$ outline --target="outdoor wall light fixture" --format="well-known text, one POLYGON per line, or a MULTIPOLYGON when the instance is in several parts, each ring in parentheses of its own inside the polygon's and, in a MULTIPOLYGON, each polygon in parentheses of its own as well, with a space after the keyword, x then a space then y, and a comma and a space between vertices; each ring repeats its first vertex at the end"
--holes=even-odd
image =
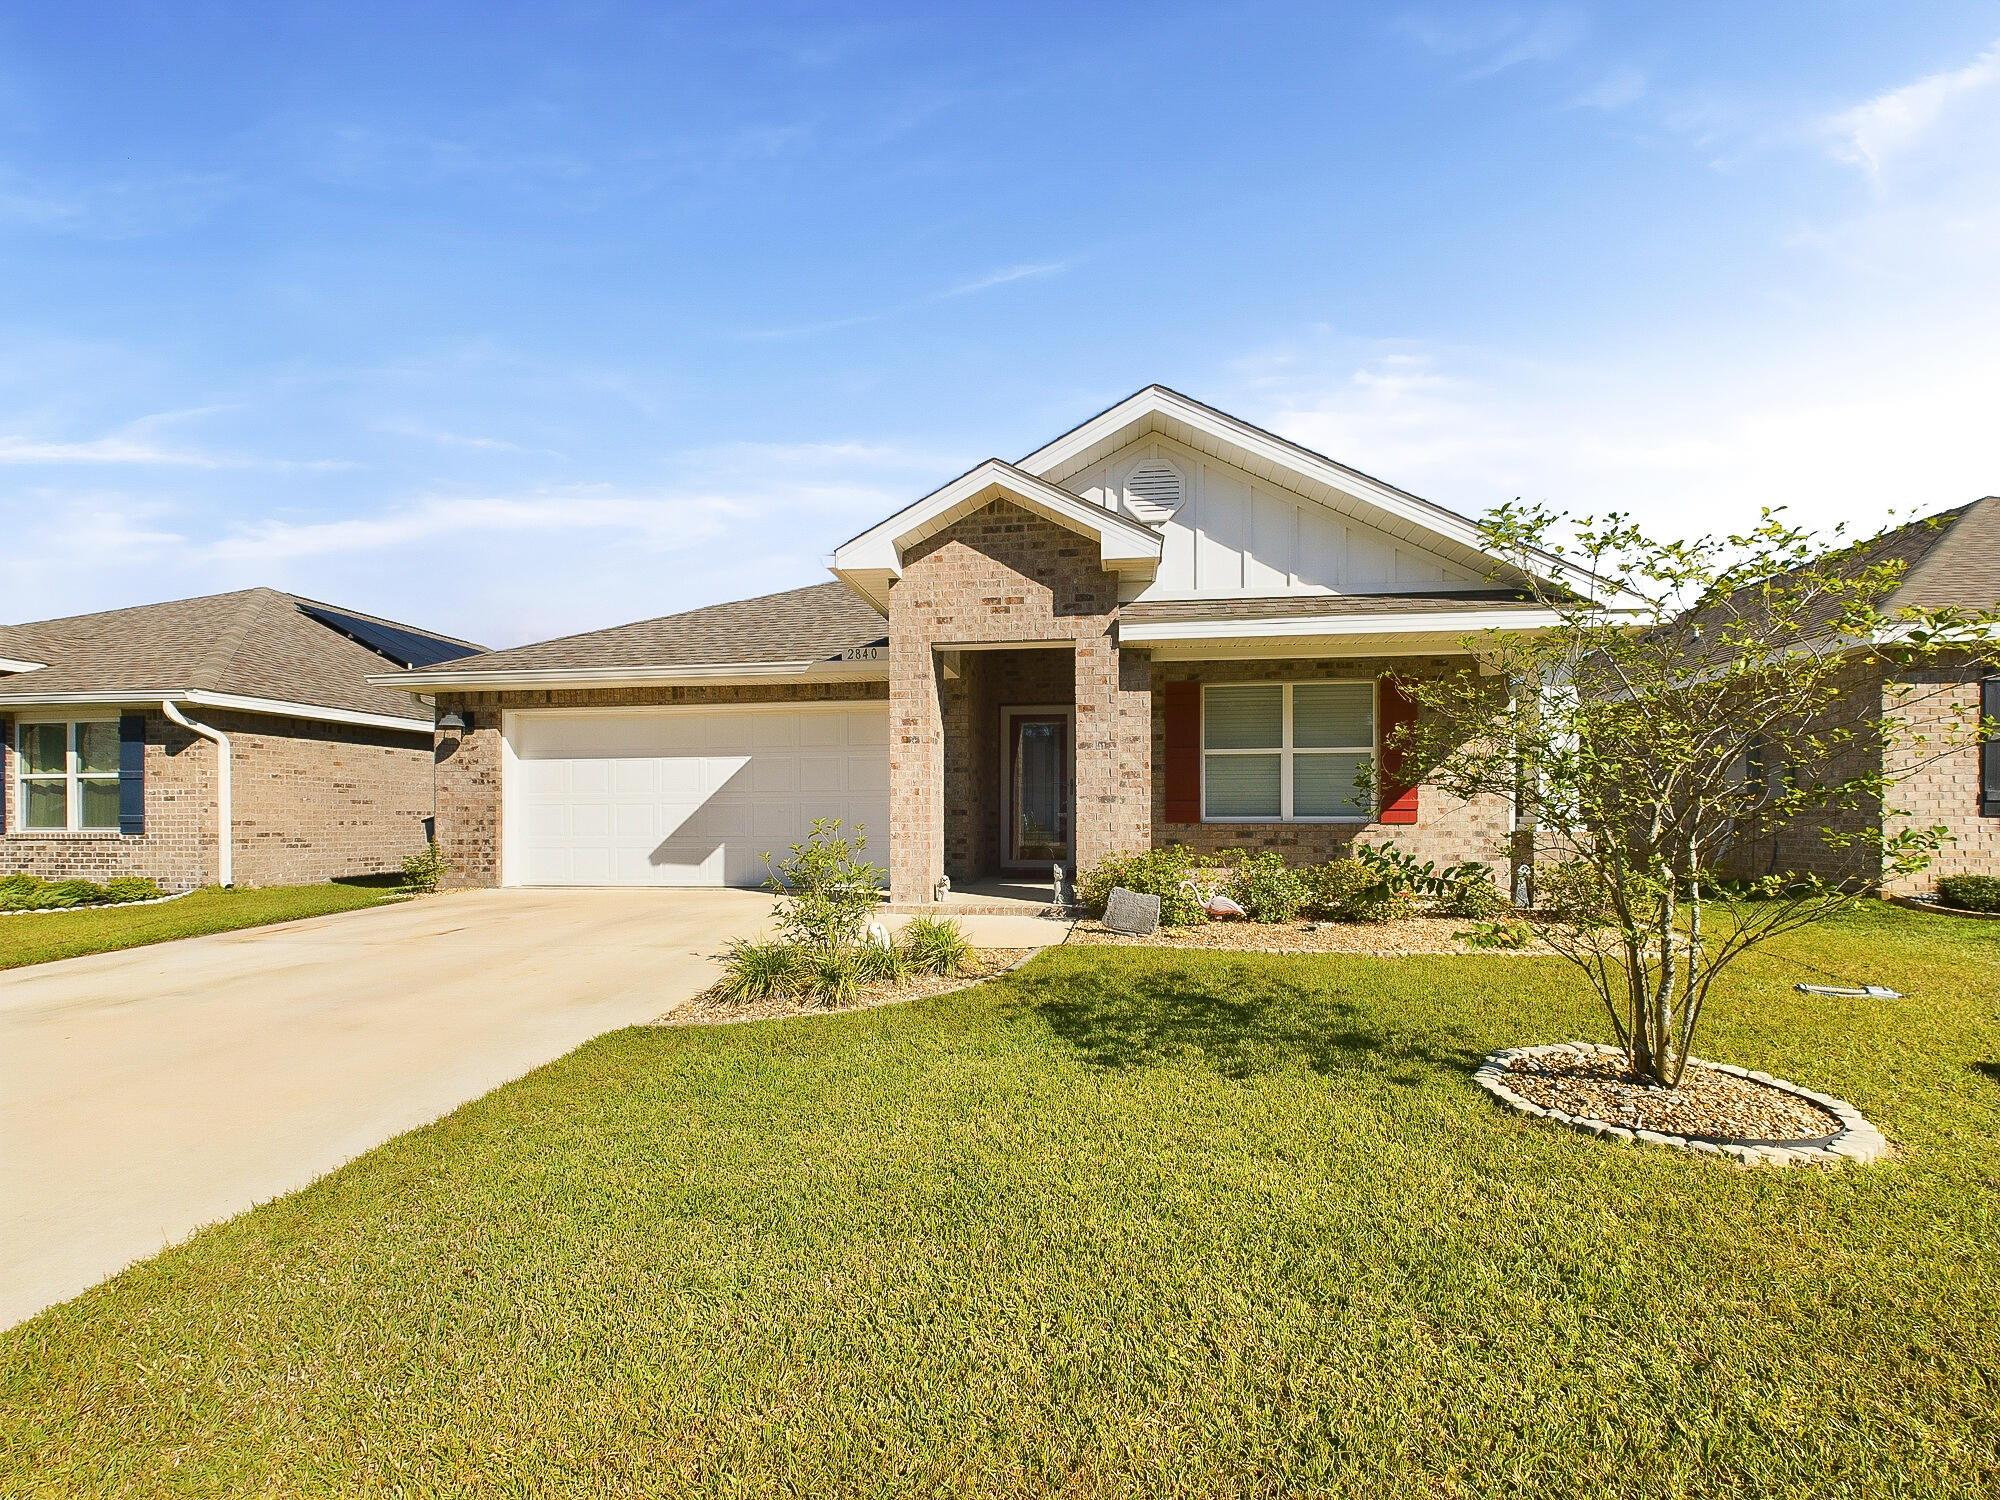
POLYGON ((466 729, 466 723, 464 718, 457 710, 451 710, 443 714, 437 721, 437 726, 440 730, 461 733, 466 729))

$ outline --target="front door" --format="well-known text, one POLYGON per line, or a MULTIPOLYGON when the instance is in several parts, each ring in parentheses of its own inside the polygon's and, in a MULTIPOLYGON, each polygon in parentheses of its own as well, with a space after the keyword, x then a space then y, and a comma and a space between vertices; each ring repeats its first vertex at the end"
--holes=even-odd
POLYGON ((1072 709, 1066 707, 1002 709, 1004 757, 1002 768, 1003 863, 1015 867, 1070 862, 1072 781, 1072 709))

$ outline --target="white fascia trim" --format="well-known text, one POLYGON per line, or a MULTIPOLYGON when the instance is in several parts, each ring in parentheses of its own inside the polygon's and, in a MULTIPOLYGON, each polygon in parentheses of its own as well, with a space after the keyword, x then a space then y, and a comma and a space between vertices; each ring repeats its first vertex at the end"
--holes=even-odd
POLYGON ((0 657, 0 674, 17 674, 46 669, 47 663, 37 662, 0 657))
MULTIPOLYGON (((1020 460, 1017 468, 1036 475, 1048 473, 1110 435, 1156 414, 1168 415, 1283 468, 1351 494, 1410 524, 1490 557, 1476 523, 1463 516, 1205 406, 1164 387, 1152 385, 1020 460)), ((1550 576, 1604 603, 1635 603, 1639 601, 1575 563, 1551 553, 1537 553, 1537 561, 1546 567, 1550 576)))
POLYGON ((149 708, 166 699, 208 707, 310 720, 424 733, 431 732, 432 722, 296 702, 191 690, 163 689, 153 691, 76 693, 22 694, 0 698, 0 713, 16 706, 112 706, 149 708))
POLYGON ((756 681, 780 676, 830 682, 887 680, 886 650, 880 661, 830 662, 820 658, 798 661, 739 663, 693 663, 593 668, 547 668, 455 673, 443 670, 374 675, 365 679, 374 685, 415 694, 445 688, 480 690, 519 687, 576 687, 667 686, 690 683, 726 681, 756 681))
POLYGON ((829 570, 879 605, 883 599, 866 584, 901 576, 903 549, 940 531, 994 497, 1004 497, 1056 523, 1098 541, 1102 566, 1109 572, 1155 573, 1163 549, 1163 534, 1121 516, 998 459, 991 459, 841 545, 829 560, 829 570))
POLYGON ((1132 643, 1291 637, 1439 634, 1455 636, 1490 631, 1536 631, 1559 625, 1565 617, 1555 610, 1519 610, 1502 613, 1470 611, 1400 614, 1258 618, 1120 623, 1120 643, 1132 643))

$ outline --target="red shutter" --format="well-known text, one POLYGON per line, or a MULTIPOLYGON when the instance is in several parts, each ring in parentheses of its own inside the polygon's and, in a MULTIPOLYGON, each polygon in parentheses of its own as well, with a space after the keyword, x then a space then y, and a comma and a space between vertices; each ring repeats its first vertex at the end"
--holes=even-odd
POLYGON ((1384 824, 1415 824, 1418 820, 1419 789, 1404 773, 1406 754, 1400 743, 1394 742, 1398 730, 1416 723, 1417 706, 1390 676, 1378 680, 1378 770, 1380 809, 1378 821, 1384 824))
POLYGON ((1201 821, 1201 688, 1198 682, 1170 682, 1163 685, 1164 756, 1164 820, 1170 823, 1195 823, 1201 821))

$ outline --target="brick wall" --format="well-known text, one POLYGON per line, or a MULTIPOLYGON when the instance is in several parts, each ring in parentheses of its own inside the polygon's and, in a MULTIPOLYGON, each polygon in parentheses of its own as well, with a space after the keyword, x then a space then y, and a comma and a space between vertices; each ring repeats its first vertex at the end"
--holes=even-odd
POLYGON ((608 689, 522 690, 438 694, 438 714, 454 709, 470 717, 466 733, 438 731, 433 748, 437 833, 442 851, 451 862, 446 884, 461 887, 490 887, 500 884, 503 829, 501 813, 501 718, 502 710, 883 700, 888 686, 880 681, 757 686, 708 686, 608 689))
MULTIPOLYGON (((334 876, 395 871, 403 857, 422 848, 422 821, 431 811, 430 756, 419 737, 392 731, 206 710, 200 719, 230 737, 233 757, 234 879, 244 885, 314 883, 334 876)), ((146 713, 145 790, 146 832, 135 837, 106 832, 51 834, 8 833, 0 842, 0 872, 22 870, 49 878, 144 876, 175 892, 218 881, 216 747, 153 711, 146 713)), ((7 778, 9 828, 19 824, 13 725, 5 722, 0 766, 7 778)))
POLYGON ((1884 683, 1884 715, 1899 726, 1884 767, 1896 782, 1889 795, 1890 806, 1902 813, 1888 817, 1885 831, 1892 836, 1905 827, 1945 826, 1953 836, 1924 873, 1884 884, 1892 893, 1903 894, 1932 890, 1938 877, 1953 874, 2000 874, 2000 819, 1980 815, 1980 750, 1975 736, 1980 714, 1980 680, 1986 673, 1976 664, 1942 663, 1922 669, 1897 672, 1884 683))
MULTIPOLYGON (((1153 842, 1157 847, 1179 842, 1209 853, 1237 849, 1277 851, 1296 867, 1347 855, 1357 841, 1378 844, 1392 842, 1420 859, 1445 864, 1475 859, 1490 865, 1506 886, 1512 809, 1506 798, 1483 797, 1470 802, 1451 797, 1433 784, 1421 784, 1416 824, 1339 823, 1169 823, 1165 817, 1165 786, 1160 779, 1151 788, 1153 842)), ((1162 687, 1169 682, 1300 682, 1332 679, 1375 678, 1390 672, 1410 677, 1434 676, 1463 667, 1448 658, 1364 658, 1257 661, 1166 662, 1152 667, 1153 701, 1158 706, 1152 714, 1153 764, 1164 764, 1165 730, 1162 687)))
POLYGON ((1142 653, 1120 653, 1114 641, 1118 581, 1099 566, 1096 542, 1000 499, 911 548, 890 594, 892 896, 902 903, 927 901, 948 864, 947 824, 957 824, 949 859, 966 870, 983 846, 983 806, 949 805, 952 784, 983 773, 976 746, 984 731, 971 723, 972 693, 946 686, 934 647, 960 642, 1056 641, 1068 645, 1076 719, 1074 858, 1081 868, 1114 851, 1144 847, 1150 837, 1151 685, 1142 653), (964 762, 953 750, 949 776, 946 742, 970 735, 964 762), (960 728, 948 735, 947 704, 960 728))

